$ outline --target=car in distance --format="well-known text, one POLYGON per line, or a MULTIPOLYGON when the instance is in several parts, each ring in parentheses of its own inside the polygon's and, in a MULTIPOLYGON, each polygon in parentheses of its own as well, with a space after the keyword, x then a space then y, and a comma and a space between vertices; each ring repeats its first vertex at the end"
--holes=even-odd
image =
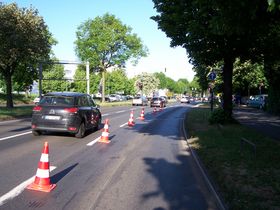
POLYGON ((182 103, 190 103, 190 101, 188 97, 184 96, 180 99, 181 104, 182 103))
POLYGON ((133 98, 132 101, 132 106, 139 106, 137 105, 147 106, 148 104, 148 99, 144 96, 137 96, 133 98))
POLYGON ((34 98, 33 102, 35 105, 39 103, 40 101, 40 97, 35 97, 37 98, 34 98))
POLYGON ((82 93, 72 92, 50 92, 52 93, 45 94, 38 104, 33 108, 31 124, 32 130, 33 135, 37 136, 43 134, 41 133, 45 131, 66 132, 73 134, 78 138, 84 137, 86 130, 91 129, 99 130, 98 129, 101 123, 101 113, 99 108, 92 99, 90 95, 82 93))
POLYGON ((262 95, 258 95, 252 96, 250 97, 247 103, 248 106, 251 107, 262 109, 265 109, 268 97, 268 95, 266 94, 260 94, 262 95))
POLYGON ((160 97, 153 97, 152 99, 151 97, 150 106, 151 107, 166 107, 166 102, 164 98, 160 97))

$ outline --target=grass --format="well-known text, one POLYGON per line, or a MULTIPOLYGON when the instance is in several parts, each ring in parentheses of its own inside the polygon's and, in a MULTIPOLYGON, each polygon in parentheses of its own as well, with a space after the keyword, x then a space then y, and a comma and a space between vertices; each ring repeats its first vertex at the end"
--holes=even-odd
POLYGON ((251 129, 239 124, 228 124, 223 126, 211 125, 208 124, 208 119, 211 113, 209 108, 194 108, 187 114, 186 123, 188 134, 188 140, 191 146, 196 152, 203 163, 213 181, 217 184, 218 188, 224 199, 227 206, 231 209, 280 209, 280 158, 279 154, 280 148, 280 143, 262 135, 251 129), (241 150, 240 141, 242 137, 246 138, 255 144, 257 153, 255 157, 251 147, 245 143, 241 150))
POLYGON ((15 107, 11 109, 9 109, 5 107, 1 107, 0 110, 0 122, 1 120, 5 120, 16 119, 22 117, 31 117, 32 113, 32 110, 33 106, 18 106, 20 107, 15 107))

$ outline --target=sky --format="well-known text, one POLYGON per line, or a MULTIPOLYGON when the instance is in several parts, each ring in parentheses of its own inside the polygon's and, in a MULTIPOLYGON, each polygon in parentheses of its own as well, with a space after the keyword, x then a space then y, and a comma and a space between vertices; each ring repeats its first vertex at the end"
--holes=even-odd
POLYGON ((131 63, 127 63, 126 70, 128 77, 132 77, 142 72, 147 72, 151 73, 158 72, 163 72, 166 76, 171 78, 176 81, 181 78, 192 81, 194 74, 192 70, 192 66, 188 61, 186 50, 180 47, 170 48, 170 40, 163 31, 159 30, 156 22, 150 19, 150 17, 157 14, 152 0, 75 0, 17 0, 15 1, 5 0, 1 2, 8 3, 16 2, 19 7, 25 7, 29 8, 31 6, 38 10, 40 17, 41 15, 53 36, 59 43, 53 47, 54 54, 59 60, 74 61, 78 61, 74 48, 75 48, 76 32, 79 25, 89 19, 93 19, 98 16, 102 16, 106 13, 114 15, 124 24, 132 27, 132 32, 137 34, 141 39, 143 43, 149 50, 149 56, 141 58, 135 67, 131 63))

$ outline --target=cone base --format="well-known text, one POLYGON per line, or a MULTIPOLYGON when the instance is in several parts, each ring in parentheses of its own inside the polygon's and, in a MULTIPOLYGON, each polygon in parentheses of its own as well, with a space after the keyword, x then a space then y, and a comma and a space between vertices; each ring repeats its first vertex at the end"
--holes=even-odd
POLYGON ((30 190, 33 190, 45 192, 49 192, 55 188, 56 186, 56 184, 52 184, 45 186, 43 184, 43 186, 33 183, 29 185, 26 187, 26 188, 30 190))
POLYGON ((136 124, 134 123, 128 123, 129 128, 130 127, 132 127, 136 124))
POLYGON ((109 139, 105 138, 100 138, 98 142, 103 143, 110 143, 111 141, 109 139))

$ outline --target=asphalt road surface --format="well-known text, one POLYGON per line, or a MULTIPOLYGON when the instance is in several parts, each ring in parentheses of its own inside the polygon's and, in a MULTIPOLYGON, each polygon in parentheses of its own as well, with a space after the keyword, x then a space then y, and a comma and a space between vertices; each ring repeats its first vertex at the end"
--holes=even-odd
POLYGON ((182 124, 184 117, 191 105, 171 104, 162 111, 152 114, 152 108, 145 107, 145 121, 137 119, 141 112, 141 107, 116 107, 102 109, 103 121, 108 117, 109 121, 110 144, 106 144, 96 141, 101 135, 102 129, 96 132, 89 132, 85 138, 77 139, 67 134, 51 133, 36 137, 31 134, 30 119, 5 122, 0 122, 0 209, 19 210, 31 209, 50 210, 60 209, 133 210, 163 210, 172 209, 176 210, 191 209, 199 210, 214 209, 219 209, 216 198, 210 190, 192 157, 188 147, 183 139, 182 124), (33 183, 44 142, 49 142, 50 174, 51 182, 58 186, 48 193, 25 189, 28 184, 33 183), (132 108, 134 109, 134 119, 136 123, 133 128, 126 125, 132 108))

